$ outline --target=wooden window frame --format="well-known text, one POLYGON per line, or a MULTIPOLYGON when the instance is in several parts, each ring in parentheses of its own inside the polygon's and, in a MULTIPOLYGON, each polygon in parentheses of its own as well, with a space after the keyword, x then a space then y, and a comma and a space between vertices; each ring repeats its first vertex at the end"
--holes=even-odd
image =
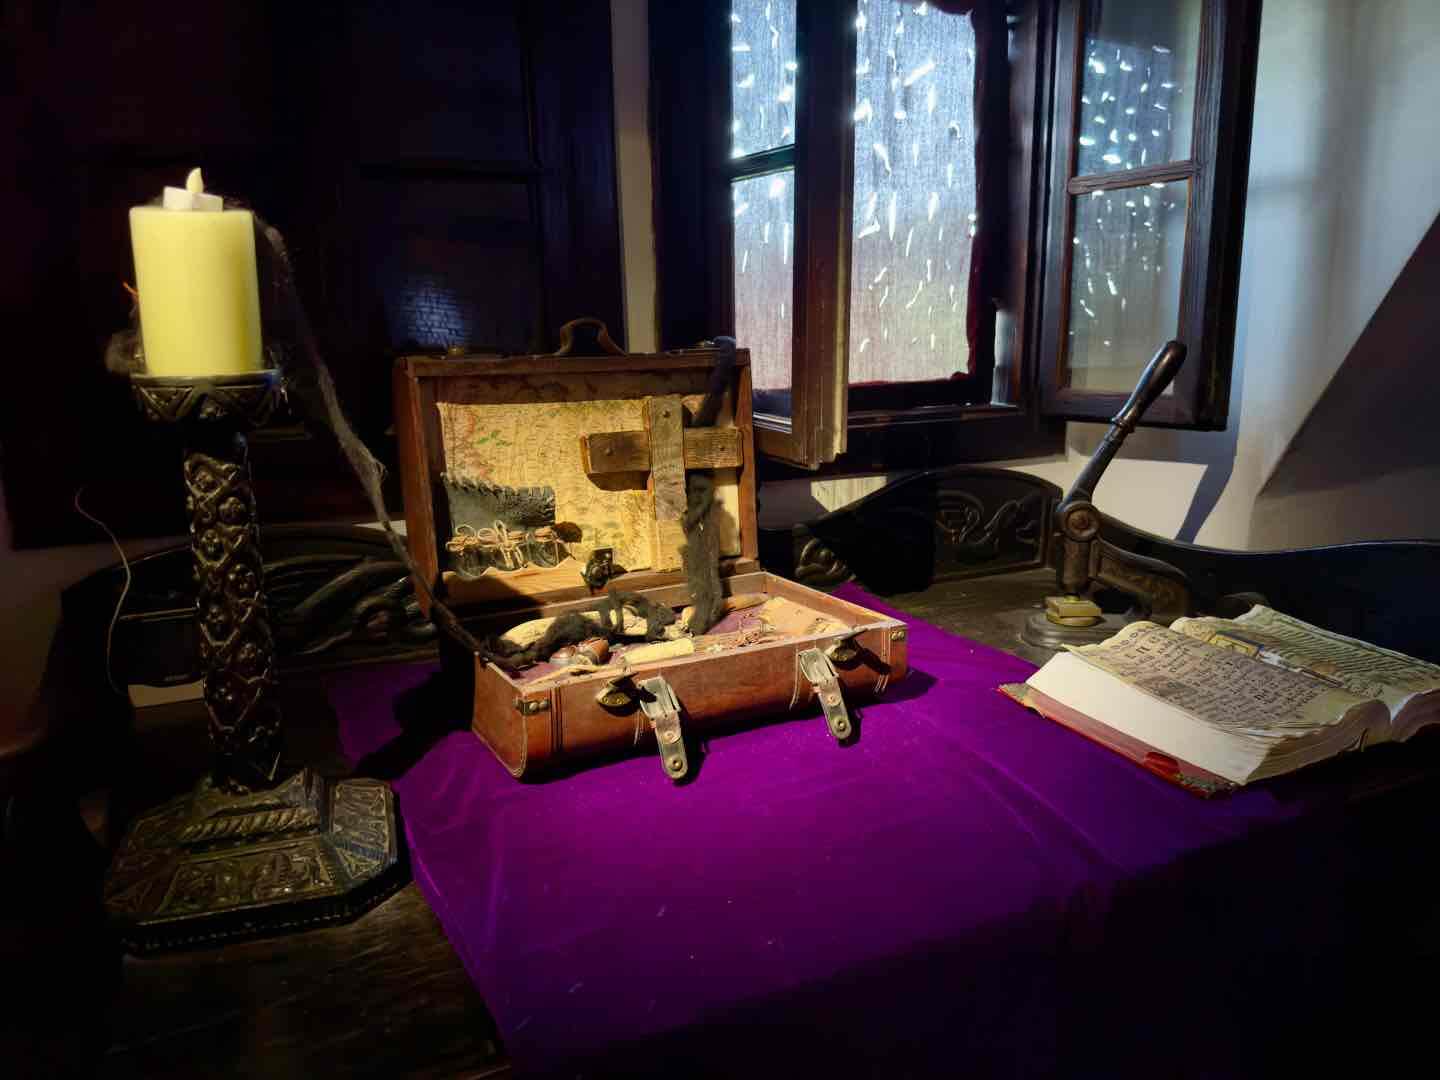
MULTIPOLYGON (((1002 240, 994 369, 974 375, 991 389, 975 393, 976 404, 925 402, 926 383, 884 387, 896 400, 878 408, 859 408, 848 382, 848 287, 854 132, 849 110, 824 103, 853 101, 855 36, 846 5, 799 0, 797 31, 801 104, 795 148, 770 152, 774 168, 796 166, 796 249, 794 387, 790 424, 757 415, 756 436, 764 478, 853 473, 1038 456, 1061 451, 1065 419, 1108 420, 1128 393, 1083 391, 1066 386, 1063 351, 1068 302, 1072 197, 1077 192, 1183 178, 1190 182, 1177 335, 1190 349, 1174 391, 1152 408, 1146 423, 1218 430, 1226 425, 1261 0, 1203 0, 1192 152, 1187 161, 1095 178, 1074 176, 1085 0, 1010 0, 1009 17, 1009 148, 1005 171, 1009 211, 1002 240)), ((661 344, 673 348, 734 328, 731 182, 739 173, 729 159, 729 52, 724 7, 655 4, 650 7, 661 344)))
POLYGON ((1075 197, 1096 190, 1117 190, 1160 182, 1189 181, 1176 337, 1188 347, 1187 359, 1175 381, 1173 393, 1157 401, 1146 414, 1146 425, 1218 430, 1226 427, 1230 381, 1259 30, 1261 0, 1202 0, 1191 150, 1188 159, 1124 171, 1076 176, 1079 99, 1083 76, 1086 0, 1059 0, 1055 53, 1056 78, 1051 127, 1055 137, 1047 189, 1052 193, 1044 258, 1047 282, 1057 283, 1044 294, 1041 335, 1040 401, 1043 412, 1068 419, 1107 420, 1119 410, 1129 391, 1085 391, 1069 386, 1066 371, 1075 197))
MULTIPOLYGON (((1019 0, 1011 17, 1008 183, 1009 198, 994 365, 967 378, 976 389, 974 405, 925 400, 926 382, 883 387, 894 400, 851 411, 855 390, 848 385, 849 283, 853 180, 855 29, 848 5, 802 0, 797 4, 797 57, 801 63, 796 145, 731 161, 727 6, 706 4, 700 16, 689 5, 651 5, 652 78, 657 206, 658 304, 662 346, 675 348, 733 328, 733 226, 729 185, 733 179, 795 166, 797 262, 791 420, 757 413, 755 424, 762 475, 770 478, 918 467, 1055 453, 1061 447, 1062 428, 1041 418, 1033 380, 1039 261, 1030 258, 1044 216, 1035 212, 1049 135, 1049 64, 1044 60, 1053 24, 1048 0, 1019 0)), ((942 387, 953 396, 957 379, 942 387)))
MULTIPOLYGON (((791 416, 756 412, 754 422, 757 450, 768 456, 796 463, 832 461, 845 447, 844 407, 839 398, 847 365, 849 265, 853 184, 853 126, 844 110, 824 107, 826 102, 853 100, 855 35, 851 24, 847 33, 829 5, 801 0, 797 3, 796 54, 805 76, 797 81, 796 132, 793 144, 734 159, 729 152, 731 101, 729 64, 711 82, 719 122, 708 126, 718 138, 710 150, 717 190, 713 245, 723 265, 734 268, 733 225, 729 195, 732 182, 789 168, 795 188, 795 216, 791 416)), ((731 334, 735 328, 733 272, 716 276, 715 309, 731 334)), ((728 32, 717 16, 706 20, 711 55, 730 56, 728 32)), ((706 13, 719 13, 717 4, 706 13)))

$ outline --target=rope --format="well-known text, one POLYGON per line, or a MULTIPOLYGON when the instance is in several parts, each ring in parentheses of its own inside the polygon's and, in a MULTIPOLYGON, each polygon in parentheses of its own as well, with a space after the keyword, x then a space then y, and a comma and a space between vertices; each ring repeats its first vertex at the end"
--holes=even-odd
POLYGON ((324 361, 296 288, 293 269, 282 233, 255 214, 255 222, 273 258, 274 282, 278 317, 289 324, 289 331, 297 347, 298 355, 282 354, 288 358, 287 375, 311 374, 323 404, 324 418, 366 493, 375 516, 398 559, 409 569, 417 587, 429 600, 431 618, 465 648, 505 667, 507 663, 470 633, 444 603, 393 526, 384 499, 382 487, 385 469, 353 430, 341 406, 331 373, 324 361))

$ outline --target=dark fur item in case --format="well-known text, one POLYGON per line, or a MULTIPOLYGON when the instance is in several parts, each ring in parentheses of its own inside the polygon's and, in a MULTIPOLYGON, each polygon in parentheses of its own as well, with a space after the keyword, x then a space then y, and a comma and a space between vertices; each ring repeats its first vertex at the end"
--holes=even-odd
POLYGON ((598 614, 608 642, 613 643, 625 640, 629 637, 624 631, 624 612, 627 608, 646 620, 645 641, 661 641, 666 627, 676 622, 677 615, 671 608, 635 593, 612 589, 608 595, 598 598, 584 611, 567 613, 560 616, 535 643, 527 647, 515 646, 498 636, 488 643, 489 652, 504 658, 502 666, 516 670, 547 659, 560 649, 580 645, 596 638, 596 624, 587 614, 598 614))
POLYGON ((582 612, 573 612, 560 615, 533 645, 526 647, 518 647, 497 636, 488 643, 489 650, 494 654, 504 657, 504 666, 517 671, 546 659, 560 649, 578 644, 595 637, 595 623, 582 612))
POLYGON ((607 597, 597 603, 596 609, 606 624, 608 633, 613 637, 624 637, 623 624, 624 609, 628 608, 646 620, 645 640, 649 642, 661 640, 666 628, 676 622, 677 616, 673 609, 638 594, 612 588, 607 597))
MULTIPOLYGON (((723 608, 719 570, 720 553, 718 532, 711 518, 715 502, 715 481, 713 473, 696 470, 688 473, 686 480, 686 511, 683 521, 683 531, 686 542, 681 550, 682 564, 691 593, 693 612, 686 629, 692 635, 704 634, 720 619, 723 608)), ((714 426, 726 390, 733 378, 736 344, 732 337, 715 338, 719 353, 693 426, 705 427, 714 426)))
POLYGON ((683 522, 686 541, 681 550, 682 564, 692 596, 693 612, 686 628, 691 635, 704 634, 721 618, 723 604, 719 574, 719 533, 712 520, 715 487, 713 476, 696 472, 687 477, 687 511, 683 522))

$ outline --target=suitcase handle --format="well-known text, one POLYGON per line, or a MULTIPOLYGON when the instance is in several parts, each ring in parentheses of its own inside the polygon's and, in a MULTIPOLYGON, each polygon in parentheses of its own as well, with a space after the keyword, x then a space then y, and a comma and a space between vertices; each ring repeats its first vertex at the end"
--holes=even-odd
POLYGON ((594 328, 596 345, 605 353, 621 356, 626 355, 625 351, 614 342, 604 321, 595 317, 582 317, 569 321, 559 328, 559 348, 551 355, 557 357, 571 355, 573 347, 576 328, 586 326, 594 328))

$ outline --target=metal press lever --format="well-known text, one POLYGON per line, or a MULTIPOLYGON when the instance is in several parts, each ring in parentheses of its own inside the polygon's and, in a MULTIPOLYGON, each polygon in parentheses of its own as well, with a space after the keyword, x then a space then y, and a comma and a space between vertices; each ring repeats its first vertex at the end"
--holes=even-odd
POLYGON ((1095 453, 1072 485, 1059 507, 1062 523, 1066 507, 1078 502, 1091 503, 1094 491, 1110 462, 1148 409, 1163 393, 1178 373, 1186 357, 1186 346, 1172 339, 1160 348, 1146 367, 1130 396, 1112 420, 1110 427, 1095 453))
POLYGON ((1021 636, 1030 643, 1048 647, 1102 639, 1124 624, 1126 617, 1105 616, 1089 594, 1096 585, 1129 594, 1135 605, 1130 617, 1146 617, 1165 622, 1187 612, 1190 591, 1182 573, 1167 564, 1120 550, 1099 538, 1101 516, 1092 503, 1094 491, 1111 461, 1147 410, 1170 385, 1184 362, 1187 347, 1173 339, 1160 348, 1146 367, 1130 396, 1111 421, 1111 425, 1096 451, 1055 510, 1061 550, 1056 568, 1061 595, 1046 597, 1044 613, 1029 620, 1021 636))

